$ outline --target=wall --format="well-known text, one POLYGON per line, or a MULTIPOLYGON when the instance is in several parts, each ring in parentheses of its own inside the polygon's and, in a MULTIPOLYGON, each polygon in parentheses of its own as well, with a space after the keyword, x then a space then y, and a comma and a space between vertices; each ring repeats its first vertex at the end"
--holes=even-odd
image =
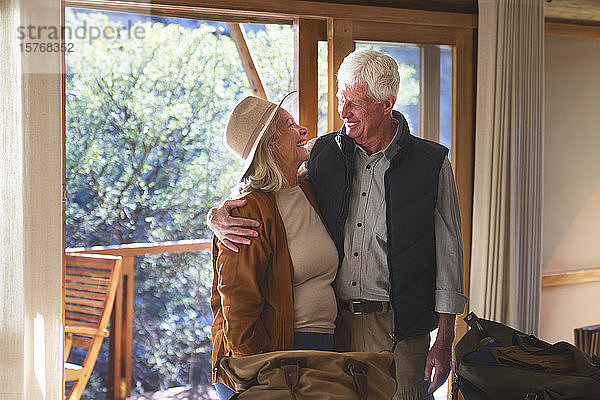
MULTIPOLYGON (((545 36, 545 149, 543 217, 543 273, 552 273, 590 268, 600 268, 600 39, 590 39, 554 36, 545 36)), ((573 342, 573 328, 600 323, 600 281, 565 286, 551 287, 542 289, 540 336, 549 341, 565 340, 573 342)))

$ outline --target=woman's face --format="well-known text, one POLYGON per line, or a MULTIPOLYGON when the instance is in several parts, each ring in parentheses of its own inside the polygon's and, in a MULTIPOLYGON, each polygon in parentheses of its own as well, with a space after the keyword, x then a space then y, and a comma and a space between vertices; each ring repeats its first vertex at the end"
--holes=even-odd
POLYGON ((279 109, 275 126, 279 134, 272 142, 274 158, 282 170, 292 170, 296 171, 303 162, 309 159, 309 152, 303 147, 306 143, 306 139, 307 129, 297 124, 291 114, 287 111, 283 109, 279 109))

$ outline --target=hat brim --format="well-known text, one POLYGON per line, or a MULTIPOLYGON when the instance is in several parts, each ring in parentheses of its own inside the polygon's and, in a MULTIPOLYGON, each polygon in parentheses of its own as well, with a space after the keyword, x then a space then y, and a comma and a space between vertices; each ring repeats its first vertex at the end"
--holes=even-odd
POLYGON ((241 182, 244 178, 254 160, 255 154, 264 134, 272 123, 278 110, 286 107, 282 107, 288 104, 296 99, 298 95, 298 90, 293 90, 285 95, 274 110, 272 111, 258 135, 247 157, 237 178, 236 182, 241 182))

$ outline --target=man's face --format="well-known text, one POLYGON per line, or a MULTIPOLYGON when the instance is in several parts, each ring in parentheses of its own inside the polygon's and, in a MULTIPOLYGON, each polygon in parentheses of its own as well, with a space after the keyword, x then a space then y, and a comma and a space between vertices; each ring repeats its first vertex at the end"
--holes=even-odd
POLYGON ((385 120, 385 116, 389 111, 386 101, 377 103, 368 96, 367 85, 347 84, 341 83, 337 93, 338 105, 338 111, 340 118, 344 121, 346 128, 346 134, 353 139, 359 144, 365 144, 370 140, 382 134, 385 120))

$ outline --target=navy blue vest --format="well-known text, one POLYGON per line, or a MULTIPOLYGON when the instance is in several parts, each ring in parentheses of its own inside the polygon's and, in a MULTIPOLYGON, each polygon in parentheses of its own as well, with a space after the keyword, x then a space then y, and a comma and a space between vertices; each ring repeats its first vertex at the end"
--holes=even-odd
MULTIPOLYGON (((436 143, 412 136, 403 115, 394 111, 394 117, 400 122, 399 141, 400 147, 384 177, 386 202, 387 238, 387 254, 390 277, 390 297, 394 318, 393 338, 396 342, 408 337, 423 335, 437 327, 438 316, 434 309, 435 305, 436 250, 435 241, 434 215, 437 198, 439 173, 448 149, 436 143)), ((319 207, 336 244, 341 261, 343 257, 344 226, 348 213, 348 208, 354 169, 354 141, 346 136, 343 130, 337 131, 318 138, 312 150, 309 162, 309 174, 319 207)))

